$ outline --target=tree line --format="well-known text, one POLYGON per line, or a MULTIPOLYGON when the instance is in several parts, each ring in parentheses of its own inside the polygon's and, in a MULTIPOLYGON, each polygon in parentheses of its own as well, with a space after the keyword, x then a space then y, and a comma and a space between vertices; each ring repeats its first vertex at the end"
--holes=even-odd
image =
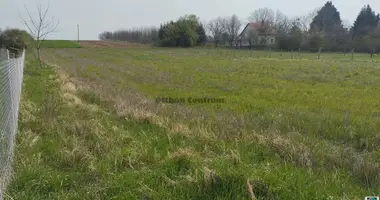
POLYGON ((157 43, 159 41, 158 34, 158 29, 155 27, 142 27, 140 28, 135 28, 128 30, 117 30, 112 32, 108 31, 106 31, 100 34, 99 37, 100 40, 115 40, 128 41, 140 43, 147 44, 157 43))
POLYGON ((160 27, 154 27, 111 31, 105 31, 99 35, 99 39, 104 40, 119 40, 132 42, 156 44, 162 46, 174 46, 189 47, 206 44, 206 42, 215 44, 215 46, 239 46, 239 40, 245 40, 251 49, 260 46, 285 50, 294 50, 299 49, 313 51, 317 51, 323 49, 325 51, 350 51, 353 49, 358 52, 367 52, 374 53, 380 51, 380 15, 375 12, 369 5, 365 5, 358 14, 355 22, 351 25, 341 19, 340 13, 331 1, 327 1, 321 8, 317 8, 306 16, 292 17, 285 16, 281 11, 275 11, 269 8, 260 8, 253 11, 248 18, 249 22, 263 24, 257 30, 248 32, 241 37, 240 34, 245 25, 236 15, 225 17, 218 17, 206 23, 201 23, 198 17, 194 15, 185 15, 181 17, 176 21, 171 21, 160 25, 160 27), (266 40, 258 41, 259 36, 264 35, 270 35, 266 33, 273 33, 275 40, 275 44, 266 44, 266 40))

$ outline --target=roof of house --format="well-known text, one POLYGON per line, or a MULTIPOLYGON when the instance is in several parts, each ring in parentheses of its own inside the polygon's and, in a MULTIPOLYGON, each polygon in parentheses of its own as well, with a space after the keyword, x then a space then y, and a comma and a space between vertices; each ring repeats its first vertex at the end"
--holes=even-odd
MULTIPOLYGON (((247 28, 249 25, 253 30, 257 30, 264 25, 262 24, 264 23, 260 22, 250 22, 252 23, 247 23, 247 24, 240 34, 239 35, 241 36, 247 28)), ((263 24, 265 25, 270 26, 266 23, 263 24)), ((269 34, 275 34, 273 33, 266 33, 269 34)))
POLYGON ((247 26, 249 26, 253 28, 254 30, 258 30, 256 29, 260 28, 261 24, 261 22, 254 22, 256 23, 250 22, 252 23, 248 23, 247 26))

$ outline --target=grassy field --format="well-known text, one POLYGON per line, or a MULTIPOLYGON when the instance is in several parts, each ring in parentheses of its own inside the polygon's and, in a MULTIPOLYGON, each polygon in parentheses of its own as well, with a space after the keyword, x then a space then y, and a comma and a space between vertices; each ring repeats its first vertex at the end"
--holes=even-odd
POLYGON ((42 48, 81 48, 81 46, 77 43, 72 41, 66 40, 44 40, 42 44, 42 48))
POLYGON ((357 54, 351 62, 351 55, 335 54, 322 54, 318 61, 316 54, 307 53, 295 54, 290 53, 203 49, 164 49, 160 48, 92 49, 81 48, 77 49, 44 49, 45 62, 51 66, 42 70, 30 58, 25 69, 20 125, 14 164, 15 176, 7 194, 14 199, 232 199, 250 199, 250 191, 259 199, 361 199, 365 196, 378 194, 380 187, 380 151, 376 148, 380 143, 379 133, 380 129, 380 58, 357 54), (225 99, 223 103, 190 103, 187 98, 200 98, 204 97, 225 99), (172 104, 157 103, 156 97, 184 98, 187 102, 172 104))

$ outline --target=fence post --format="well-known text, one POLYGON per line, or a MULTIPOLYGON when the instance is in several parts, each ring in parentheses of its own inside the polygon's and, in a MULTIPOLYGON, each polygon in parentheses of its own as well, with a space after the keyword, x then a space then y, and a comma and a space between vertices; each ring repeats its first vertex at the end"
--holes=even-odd
POLYGON ((269 58, 271 58, 271 48, 269 48, 269 58))
POLYGON ((318 61, 320 59, 320 55, 321 51, 322 48, 320 47, 318 51, 318 61))
POLYGON ((291 59, 293 59, 293 55, 294 51, 292 48, 291 55, 291 59))
POLYGON ((298 57, 300 57, 300 51, 301 51, 299 46, 298 51, 298 57))
POLYGON ((0 60, 7 60, 8 58, 7 50, 4 48, 0 48, 0 60))
POLYGON ((353 47, 352 52, 351 61, 355 60, 354 59, 354 49, 353 47))

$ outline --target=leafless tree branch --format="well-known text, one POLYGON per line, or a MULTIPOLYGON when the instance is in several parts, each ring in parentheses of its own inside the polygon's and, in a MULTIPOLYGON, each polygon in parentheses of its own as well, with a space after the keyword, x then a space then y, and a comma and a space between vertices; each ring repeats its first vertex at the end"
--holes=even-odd
POLYGON ((218 45, 221 38, 221 36, 226 30, 226 19, 221 17, 219 17, 215 19, 210 21, 207 25, 207 29, 211 34, 213 36, 216 47, 218 45))
POLYGON ((42 67, 41 55, 40 57, 40 51, 41 45, 48 35, 57 31, 57 28, 59 24, 59 19, 57 22, 53 16, 51 19, 47 19, 49 10, 50 10, 50 2, 48 2, 47 6, 44 10, 41 4, 42 3, 37 3, 36 8, 37 6, 37 17, 33 17, 26 5, 24 5, 27 15, 27 19, 25 19, 19 14, 21 17, 24 25, 26 26, 30 33, 35 39, 34 46, 36 50, 37 54, 37 57, 40 62, 42 67))
POLYGON ((310 26, 310 24, 315 16, 317 15, 319 9, 321 8, 317 8, 315 9, 306 15, 298 17, 296 20, 297 21, 296 23, 297 25, 302 31, 307 32, 309 30, 310 26))
POLYGON ((229 43, 232 48, 233 43, 237 38, 239 34, 239 32, 241 28, 242 24, 238 17, 236 15, 232 15, 231 17, 226 18, 225 23, 225 28, 229 36, 229 43))
POLYGON ((259 8, 252 12, 248 18, 249 21, 254 23, 263 21, 270 24, 273 24, 275 20, 275 13, 272 9, 268 8, 259 8))
POLYGON ((275 17, 274 26, 273 26, 276 31, 276 33, 281 34, 285 34, 289 32, 292 26, 293 20, 291 20, 284 14, 281 11, 277 10, 276 13, 275 17))

